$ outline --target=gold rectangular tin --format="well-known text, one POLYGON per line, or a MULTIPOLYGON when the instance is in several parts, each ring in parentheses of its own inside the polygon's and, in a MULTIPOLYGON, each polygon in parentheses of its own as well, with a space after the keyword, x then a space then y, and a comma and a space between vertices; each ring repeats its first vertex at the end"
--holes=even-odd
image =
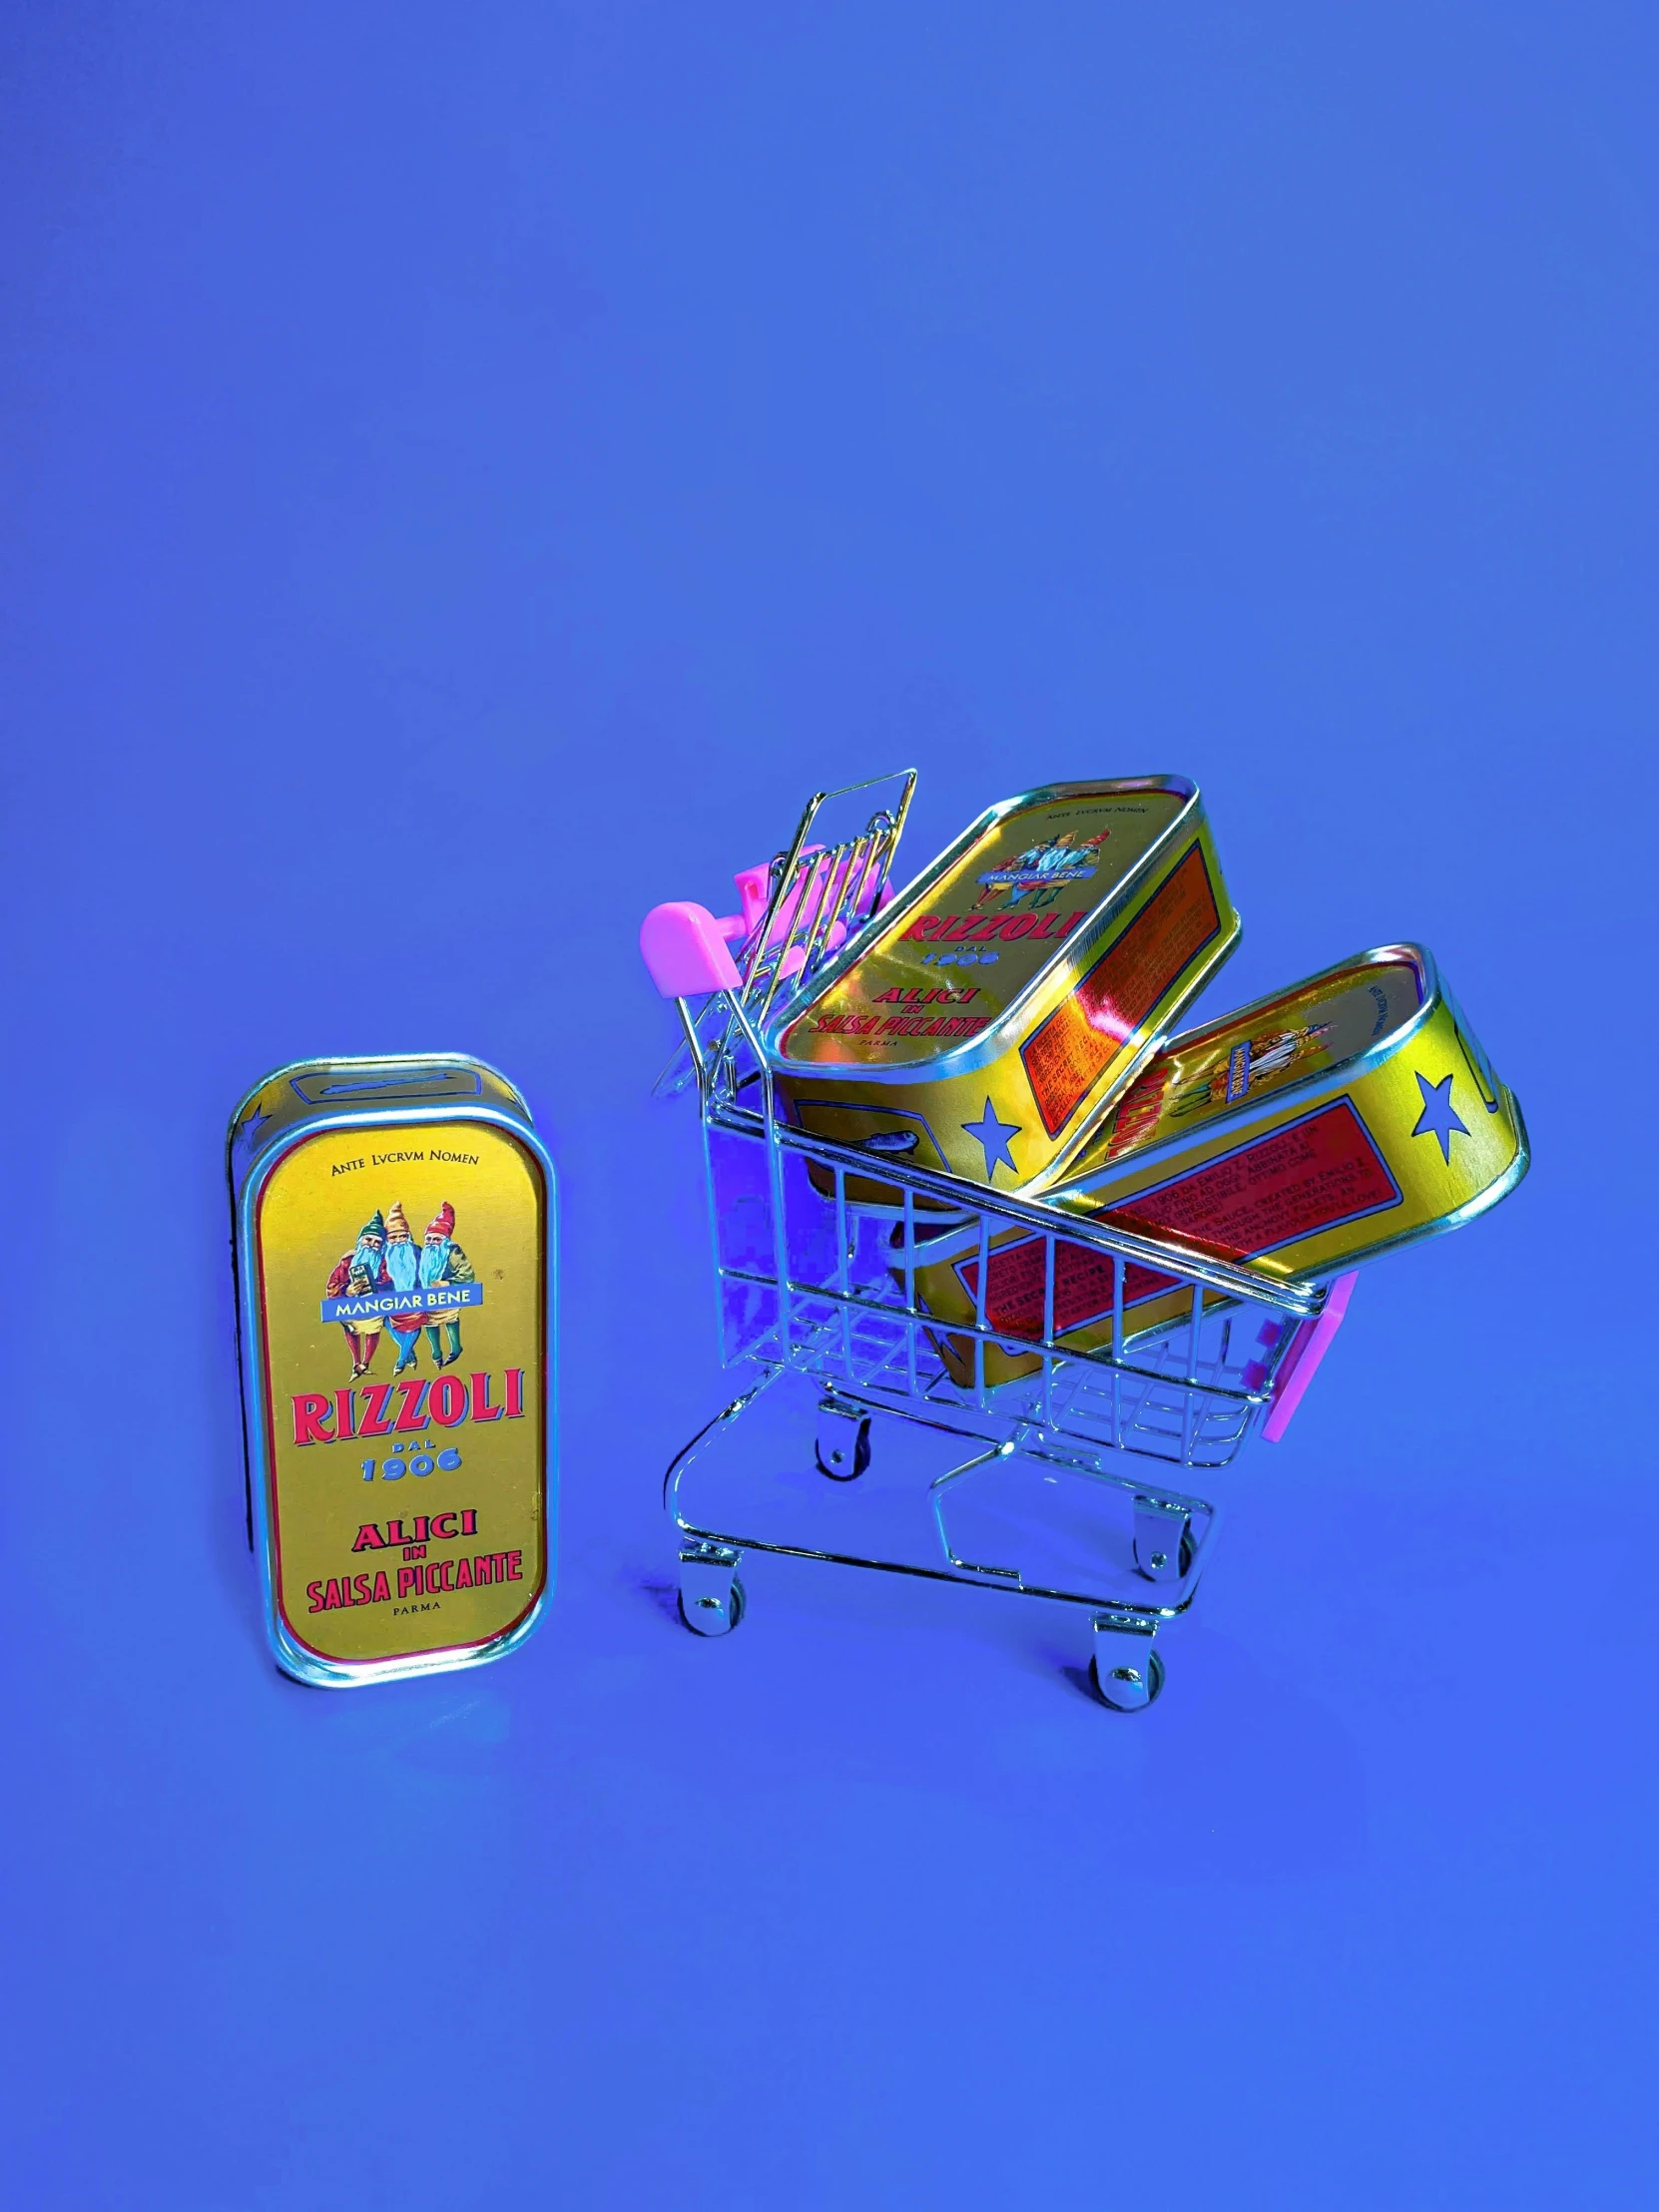
MULTIPOLYGON (((1031 1191, 1062 1172, 1103 1110, 1128 1087, 1174 1019, 1230 952, 1240 932, 1195 784, 1179 777, 1151 777, 1052 785, 990 808, 830 964, 810 1001, 775 1016, 766 1039, 785 1113, 808 1131, 989 1185, 1031 1191)), ((870 1184, 847 1195, 873 1203, 892 1187, 870 1184)))
POLYGON ((238 1108, 229 1137, 251 1537, 262 1564, 269 1641, 279 1668, 302 1682, 337 1687, 482 1663, 511 1651, 532 1632, 552 1585, 555 1446, 555 1174, 520 1094, 495 1070, 462 1055, 296 1062, 270 1075, 238 1108))
MULTIPOLYGON (((1473 1219, 1519 1183, 1529 1159, 1519 1103, 1498 1080, 1423 948, 1398 944, 1366 952, 1294 988, 1173 1038, 1092 1134, 1064 1178, 1045 1193, 1048 1204, 1276 1278, 1316 1279, 1473 1219)), ((1040 1334, 1046 1288, 1041 1240, 1014 1231, 991 1242, 986 1261, 985 1325, 1013 1337, 1040 1334)), ((1114 1270, 1104 1258, 1080 1246, 1058 1248, 1054 1288, 1056 1333, 1082 1350, 1111 1344, 1114 1270)), ((915 1274, 917 1300, 940 1319, 972 1322, 978 1305, 978 1239, 956 1231, 935 1239, 935 1255, 915 1274)), ((1125 1343, 1188 1318, 1193 1294, 1146 1268, 1128 1268, 1121 1324, 1125 1343)), ((985 1380, 993 1383, 1033 1371, 1038 1360, 986 1347, 985 1380)), ((971 1380, 972 1339, 939 1339, 940 1352, 957 1381, 971 1380)))

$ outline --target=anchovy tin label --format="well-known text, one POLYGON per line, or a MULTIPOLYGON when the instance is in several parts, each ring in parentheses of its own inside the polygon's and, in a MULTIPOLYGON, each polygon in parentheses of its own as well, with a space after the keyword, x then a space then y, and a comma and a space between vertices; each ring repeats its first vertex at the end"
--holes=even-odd
POLYGON ((272 1079, 239 1115, 231 1149, 236 1182, 239 1133, 288 1120, 240 1179, 238 1257, 251 1505, 266 1575, 269 1632, 278 1663, 302 1680, 337 1685, 495 1658, 529 1632, 549 1582, 551 1170, 518 1096, 496 1077, 497 1098, 452 1105, 454 1068, 433 1077, 442 1106, 421 1112, 412 1098, 365 1121, 366 1065, 390 1067, 395 1089, 402 1063, 362 1063, 326 1097, 314 1063, 272 1079))

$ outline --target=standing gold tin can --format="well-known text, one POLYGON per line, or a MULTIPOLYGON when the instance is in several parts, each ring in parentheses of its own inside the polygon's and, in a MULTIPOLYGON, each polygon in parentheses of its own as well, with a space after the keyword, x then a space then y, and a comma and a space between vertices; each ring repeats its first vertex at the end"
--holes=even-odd
MULTIPOLYGON (((1496 1076, 1424 948, 1397 944, 1366 952, 1298 986, 1172 1039, 1092 1135, 1064 1178, 1044 1194, 1053 1206, 1280 1278, 1324 1278, 1383 1252, 1463 1224, 1499 1201, 1523 1178, 1530 1157, 1519 1104, 1496 1076)), ((985 1323, 1013 1337, 1039 1334, 1045 1290, 1040 1241, 1016 1232, 991 1242, 985 1257, 985 1323)), ((1055 1271, 1056 1333, 1083 1350, 1112 1341, 1113 1270, 1082 1247, 1061 1248, 1072 1260, 1055 1271)), ((917 1300, 940 1319, 972 1322, 979 1302, 979 1244, 957 1232, 936 1236, 915 1276, 917 1300)), ((1122 1342, 1187 1320, 1193 1294, 1147 1267, 1130 1267, 1123 1292, 1122 1342)), ((995 1383, 1036 1369, 1036 1358, 988 1349, 985 1381, 995 1383)), ((941 1338, 938 1349, 958 1381, 971 1370, 972 1340, 941 1338)))
MULTIPOLYGON (((1178 777, 1149 777, 1049 786, 990 808, 827 968, 809 1003, 792 1007, 774 1022, 766 1039, 784 1109, 808 1131, 988 1185, 1030 1191, 1061 1173, 1103 1111, 1129 1086, 1179 1012, 1229 954, 1240 933, 1195 784, 1178 777)), ((872 1184, 847 1195, 873 1203, 892 1187, 872 1184)))
POLYGON ((296 1062, 272 1074, 238 1107, 229 1138, 251 1541, 262 1563, 269 1641, 279 1668, 302 1682, 336 1687, 478 1664, 514 1650, 534 1629, 552 1586, 556 1448, 555 1174, 522 1097, 502 1075, 470 1057, 429 1056, 296 1062))

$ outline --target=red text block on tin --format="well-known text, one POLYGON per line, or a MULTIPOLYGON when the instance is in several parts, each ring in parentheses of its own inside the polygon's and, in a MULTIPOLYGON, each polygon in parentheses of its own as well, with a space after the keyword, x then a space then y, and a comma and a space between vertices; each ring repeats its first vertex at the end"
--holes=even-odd
POLYGON ((1070 997, 1022 1044, 1021 1053, 1033 1097, 1049 1137, 1058 1134, 1124 1043, 1149 1016, 1192 959, 1218 932, 1222 924, 1201 848, 1195 844, 1109 950, 1083 976, 1070 997))
POLYGON ((1401 1193, 1354 1105, 1346 1098, 1111 1208, 1102 1218, 1115 1226, 1143 1234, 1173 1236, 1194 1249, 1228 1260, 1247 1259, 1401 1202, 1401 1193))

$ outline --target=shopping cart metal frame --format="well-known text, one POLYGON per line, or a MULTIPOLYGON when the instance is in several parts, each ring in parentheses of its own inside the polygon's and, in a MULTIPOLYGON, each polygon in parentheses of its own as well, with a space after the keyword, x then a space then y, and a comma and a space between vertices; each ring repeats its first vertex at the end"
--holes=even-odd
POLYGON ((747 1601, 738 1571, 745 1552, 771 1553, 1035 1596, 1088 1613, 1091 1679, 1103 1703, 1122 1712, 1145 1709, 1165 1679, 1156 1636, 1190 1607, 1220 1521, 1218 1506, 1185 1486, 1189 1473, 1229 1465, 1253 1430, 1281 1436, 1345 1313, 1353 1281, 1268 1280, 1220 1259, 805 1131, 782 1114, 761 1030, 781 991, 803 992, 827 956, 876 917, 915 775, 908 773, 896 808, 877 811, 860 833, 825 847, 808 842, 826 805, 876 788, 860 784, 811 800, 792 842, 764 873, 767 897, 748 901, 738 956, 735 926, 688 905, 654 908, 641 939, 655 981, 679 1008, 685 1042, 658 1089, 698 1087, 724 1364, 749 1363, 755 1378, 670 1463, 663 1498, 679 1543, 680 1614, 697 1634, 719 1636, 739 1625, 747 1601), (808 1379, 817 1396, 815 1460, 824 1477, 846 1484, 867 1470, 877 1429, 895 1422, 961 1443, 963 1454, 928 1484, 940 1555, 932 1563, 824 1547, 745 1527, 711 1525, 689 1505, 697 1465, 765 1391, 789 1375, 808 1379), (1089 1588, 1030 1578, 1015 1564, 971 1560, 952 1537, 949 1512, 976 1475, 1014 1458, 1119 1493, 1128 1539, 1089 1588), (1013 1334, 987 1312, 990 1245, 1011 1233, 1042 1241, 1044 1290, 1041 1329, 1013 1334), (977 1240, 973 1323, 939 1320, 918 1303, 915 1276, 940 1225, 977 1240), (1091 1351, 1065 1341, 1079 1321, 1056 1310, 1062 1251, 1074 1271, 1080 1256, 1112 1283, 1109 1340, 1091 1351), (1127 1289, 1134 1269, 1191 1292, 1183 1322, 1137 1336, 1127 1289), (993 1348, 1030 1364, 1022 1378, 988 1384, 985 1358, 993 1348), (953 1380, 939 1346, 947 1337, 969 1377, 953 1380))

